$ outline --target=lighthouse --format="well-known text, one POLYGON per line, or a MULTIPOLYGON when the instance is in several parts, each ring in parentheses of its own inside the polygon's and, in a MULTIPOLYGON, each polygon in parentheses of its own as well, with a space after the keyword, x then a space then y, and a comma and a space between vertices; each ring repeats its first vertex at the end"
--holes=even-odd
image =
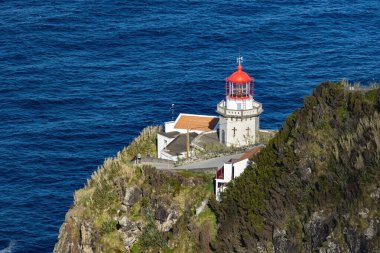
POLYGON ((237 62, 238 66, 236 71, 226 78, 225 91, 225 100, 220 101, 217 105, 217 112, 219 115, 219 139, 221 143, 227 146, 231 146, 240 147, 254 144, 258 141, 259 121, 259 116, 263 111, 262 104, 254 99, 254 78, 249 76, 246 72, 243 71, 242 62, 242 57, 238 57, 237 62))

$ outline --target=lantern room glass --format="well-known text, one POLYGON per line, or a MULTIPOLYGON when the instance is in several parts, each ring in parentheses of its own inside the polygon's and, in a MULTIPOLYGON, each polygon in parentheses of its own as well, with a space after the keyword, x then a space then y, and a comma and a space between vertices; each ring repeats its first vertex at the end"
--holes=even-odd
POLYGON ((250 83, 237 84, 235 83, 229 82, 229 85, 230 97, 235 98, 245 98, 249 97, 250 91, 250 83))

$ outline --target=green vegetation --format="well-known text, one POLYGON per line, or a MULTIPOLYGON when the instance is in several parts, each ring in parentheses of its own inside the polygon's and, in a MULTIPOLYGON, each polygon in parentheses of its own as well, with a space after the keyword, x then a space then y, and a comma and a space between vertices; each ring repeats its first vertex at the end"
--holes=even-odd
MULTIPOLYGON (((168 253, 181 252, 274 252, 329 252, 335 244, 342 252, 376 252, 380 241, 377 222, 380 218, 380 212, 378 207, 380 191, 380 88, 366 89, 357 85, 353 91, 345 80, 337 83, 325 83, 317 87, 311 96, 305 97, 304 106, 290 115, 274 138, 266 132, 260 133, 260 139, 268 142, 255 161, 242 175, 229 184, 227 189, 222 195, 223 202, 216 202, 213 195, 213 174, 193 171, 159 171, 152 167, 131 165, 130 161, 139 153, 154 156, 156 152, 156 137, 160 127, 148 127, 126 148, 114 158, 106 159, 103 165, 94 173, 83 189, 77 190, 74 196, 75 203, 66 216, 55 252, 78 252, 82 250, 88 252, 160 252, 168 253), (197 216, 196 209, 205 198, 211 203, 197 216)), ((218 147, 208 147, 213 155, 226 151, 218 147)))
POLYGON ((161 131, 163 129, 160 127, 156 126, 152 126, 144 129, 138 137, 127 147, 122 151, 122 154, 124 154, 124 158, 128 158, 130 160, 134 158, 139 153, 144 155, 148 155, 152 157, 157 157, 156 143, 157 139, 157 133, 161 131))
MULTIPOLYGON (((213 174, 190 171, 180 171, 176 172, 164 171, 159 171, 152 167, 146 166, 133 166, 130 161, 139 153, 147 155, 156 155, 156 137, 160 127, 148 127, 126 148, 114 158, 106 159, 103 165, 95 171, 85 187, 77 191, 74 196, 75 201, 74 207, 70 209, 66 217, 66 221, 62 228, 61 235, 65 240, 59 240, 54 252, 65 252, 65 248, 74 247, 89 247, 96 252, 127 252, 126 245, 130 248, 130 252, 156 252, 162 248, 165 252, 178 252, 173 249, 195 249, 199 243, 199 238, 190 233, 184 221, 196 223, 198 219, 195 215, 195 209, 205 198, 211 198, 213 191, 213 174), (183 221, 177 223, 181 229, 177 228, 175 233, 171 226, 176 227, 176 220, 183 221), (164 222, 169 214, 171 218, 168 224, 164 222), (135 235, 129 233, 134 230, 135 235), (127 192, 129 197, 125 200, 127 192), (182 234, 178 235, 179 230, 182 234)), ((216 232, 216 218, 208 226, 213 229, 214 237, 216 232)))
POLYGON ((140 247, 140 251, 147 251, 152 248, 156 249, 163 248, 167 245, 167 242, 164 237, 164 234, 160 231, 158 229, 153 218, 154 217, 150 217, 149 216, 147 225, 145 227, 144 234, 141 238, 139 242, 140 247))
POLYGON ((258 131, 258 135, 259 143, 262 144, 266 144, 264 145, 268 144, 270 140, 274 137, 277 132, 277 131, 264 130, 260 130, 258 131))
POLYGON ((272 246, 282 252, 300 252, 319 249, 328 246, 327 240, 336 240, 342 251, 349 251, 352 243, 368 249, 377 249, 379 237, 357 242, 347 242, 347 231, 353 231, 353 238, 362 238, 370 222, 380 218, 376 200, 367 196, 379 189, 380 145, 380 89, 348 91, 347 86, 344 82, 337 83, 325 83, 316 88, 312 96, 306 97, 304 107, 291 114, 280 131, 257 157, 257 165, 253 165, 231 184, 223 195, 223 200, 220 204, 212 203, 220 224, 216 242, 213 246, 217 252, 258 252, 271 252, 272 246), (370 211, 366 218, 358 218, 358 211, 365 207, 370 211), (286 231, 282 241, 275 238, 275 231, 286 231), (332 239, 326 238, 334 231, 332 239))

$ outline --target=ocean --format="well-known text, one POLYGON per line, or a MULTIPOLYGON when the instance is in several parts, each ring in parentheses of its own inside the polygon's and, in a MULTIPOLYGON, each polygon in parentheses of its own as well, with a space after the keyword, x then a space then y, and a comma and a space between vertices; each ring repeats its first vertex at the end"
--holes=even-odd
POLYGON ((180 112, 215 115, 216 103, 223 99, 225 78, 236 70, 236 57, 240 54, 244 57, 243 67, 255 80, 255 99, 263 103, 264 111, 261 118, 261 128, 278 129, 289 114, 302 105, 304 96, 309 94, 321 81, 346 79, 354 83, 369 84, 380 80, 380 2, 376 0, 360 1, 311 0, 307 1, 229 1, 225 0, 207 1, 176 0, 138 1, 65 1, 9 0, 0 2, 0 245, 0 253, 12 252, 52 252, 66 212, 73 203, 73 192, 82 187, 91 174, 104 159, 114 155, 131 141, 145 126, 159 124, 171 119, 170 104, 175 103, 175 114, 180 112))

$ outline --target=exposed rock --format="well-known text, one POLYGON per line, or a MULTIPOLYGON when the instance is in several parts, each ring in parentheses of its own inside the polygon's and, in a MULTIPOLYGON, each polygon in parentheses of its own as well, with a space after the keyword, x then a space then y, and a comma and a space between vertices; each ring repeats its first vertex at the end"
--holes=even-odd
POLYGON ((364 236, 360 235, 356 229, 352 227, 345 227, 343 231, 345 241, 348 247, 350 252, 355 253, 364 252, 368 252, 367 243, 364 236))
POLYGON ((116 178, 113 183, 115 187, 115 189, 120 199, 120 201, 123 201, 124 195, 124 178, 116 178))
POLYGON ((309 179, 311 175, 312 171, 310 167, 306 167, 308 168, 303 168, 301 171, 301 179, 304 181, 310 180, 309 179))
POLYGON ((339 244, 337 242, 333 241, 328 241, 327 244, 327 246, 319 248, 319 252, 322 253, 341 253, 343 252, 340 248, 339 244))
POLYGON ((376 190, 370 194, 370 196, 371 198, 376 200, 376 202, 378 202, 380 198, 380 188, 376 188, 376 190))
POLYGON ((207 205, 209 200, 207 199, 205 199, 205 200, 201 202, 201 203, 196 209, 196 216, 198 216, 204 209, 207 205))
POLYGON ((169 215, 169 213, 167 209, 161 205, 156 209, 155 214, 155 219, 161 222, 165 222, 167 219, 169 215))
POLYGON ((262 253, 268 252, 268 251, 264 243, 262 242, 258 242, 256 246, 257 252, 262 253))
POLYGON ((327 237, 335 226, 335 220, 332 214, 328 215, 325 215, 323 210, 322 210, 318 212, 314 212, 311 217, 311 218, 307 224, 306 231, 309 235, 311 240, 311 246, 312 250, 317 250, 326 239, 327 237))
POLYGON ((62 225, 59 232, 58 242, 56 244, 54 248, 54 252, 65 253, 77 253, 81 252, 81 243, 82 239, 81 238, 80 227, 81 227, 74 215, 72 210, 68 210, 70 211, 66 214, 65 221, 62 225))
POLYGON ((358 214, 361 218, 367 218, 368 217, 369 209, 367 208, 363 208, 365 209, 361 209, 358 214))
POLYGON ((178 219, 177 213, 170 213, 168 217, 167 221, 161 224, 158 224, 157 227, 161 232, 168 232, 173 226, 177 221, 178 219))
POLYGON ((286 230, 281 230, 276 228, 273 232, 272 241, 274 247, 274 251, 277 252, 287 252, 287 248, 288 240, 286 234, 286 230))
POLYGON ((364 235, 367 240, 369 240, 373 239, 376 234, 377 230, 375 222, 375 220, 371 219, 370 222, 369 227, 364 231, 364 235))
POLYGON ((82 252, 85 253, 93 253, 92 244, 92 239, 93 241, 92 234, 92 230, 90 226, 87 222, 84 222, 81 226, 80 233, 81 231, 81 238, 82 252))
POLYGON ((341 253, 345 252, 345 251, 341 249, 339 242, 336 241, 334 237, 334 232, 333 232, 326 238, 326 242, 323 244, 325 245, 320 248, 319 247, 319 252, 322 253, 341 253))
POLYGON ((142 233, 142 227, 140 223, 129 220, 127 216, 123 216, 118 222, 119 231, 123 239, 124 243, 125 246, 127 250, 130 250, 134 243, 142 233))
POLYGON ((142 196, 142 192, 141 189, 135 186, 128 188, 125 191, 125 193, 124 198, 122 204, 128 207, 134 206, 133 205, 140 200, 142 196))
POLYGON ((177 221, 179 217, 178 207, 174 206, 169 207, 171 208, 166 208, 163 206, 161 204, 155 212, 155 219, 159 222, 156 224, 158 229, 162 232, 166 232, 170 230, 177 221))

